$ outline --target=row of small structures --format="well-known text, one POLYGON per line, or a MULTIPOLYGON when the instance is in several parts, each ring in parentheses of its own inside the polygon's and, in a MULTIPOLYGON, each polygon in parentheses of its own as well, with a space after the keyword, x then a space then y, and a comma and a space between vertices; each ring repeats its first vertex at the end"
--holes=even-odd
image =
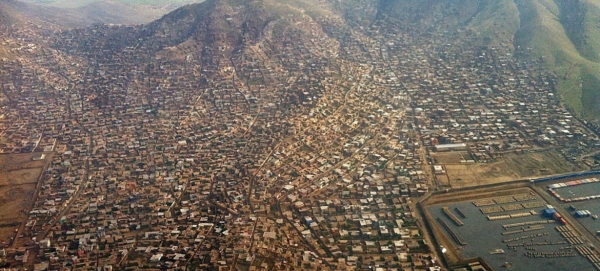
POLYGON ((544 229, 545 227, 541 225, 533 225, 535 226, 530 226, 527 228, 523 228, 516 230, 506 231, 502 233, 502 235, 506 235, 515 234, 523 232, 527 232, 531 231, 540 230, 544 229))
POLYGON ((543 207, 544 205, 545 204, 540 201, 536 201, 532 202, 523 203, 515 204, 511 204, 503 206, 492 206, 480 208, 480 211, 484 214, 499 212, 510 211, 543 207))
POLYGON ((594 199, 600 199, 600 194, 595 195, 578 197, 572 198, 565 198, 558 193, 555 189, 575 186, 594 183, 600 182, 600 178, 587 178, 589 179, 584 179, 548 185, 548 191, 554 196, 561 201, 565 203, 582 201, 594 199))
POLYGON ((560 241, 552 242, 544 241, 542 242, 537 242, 523 243, 511 244, 507 244, 507 247, 511 249, 518 247, 526 247, 541 246, 554 245, 558 245, 567 244, 567 242, 565 241, 560 241))
POLYGON ((544 233, 533 234, 525 236, 521 236, 509 239, 506 239, 501 242, 506 243, 522 240, 525 239, 530 239, 543 236, 549 235, 549 232, 542 232, 544 233))
POLYGON ((588 259, 594 266, 597 270, 600 270, 600 257, 598 257, 590 247, 586 246, 576 246, 575 248, 580 254, 588 259))
POLYGON ((568 241, 570 245, 583 244, 586 240, 579 235, 580 234, 575 233, 571 227, 567 225, 562 225, 564 226, 560 226, 556 227, 556 229, 560 234, 560 235, 568 241))
POLYGON ((516 223, 508 224, 503 225, 503 228, 507 229, 508 228, 515 227, 519 227, 527 225, 546 224, 553 223, 556 221, 552 220, 538 220, 536 221, 529 221, 516 223))
POLYGON ((526 212, 517 213, 511 214, 502 215, 490 216, 488 214, 487 219, 491 221, 506 219, 518 218, 530 216, 535 215, 538 213, 534 210, 530 210, 532 211, 526 212))
POLYGON ((525 252, 524 255, 530 258, 549 258, 568 257, 574 257, 577 255, 571 252, 525 252))
POLYGON ((532 200, 537 199, 534 195, 524 193, 522 194, 515 195, 513 196, 509 196, 499 197, 488 199, 481 199, 473 201, 472 203, 477 207, 487 206, 507 203, 516 202, 528 201, 532 200))

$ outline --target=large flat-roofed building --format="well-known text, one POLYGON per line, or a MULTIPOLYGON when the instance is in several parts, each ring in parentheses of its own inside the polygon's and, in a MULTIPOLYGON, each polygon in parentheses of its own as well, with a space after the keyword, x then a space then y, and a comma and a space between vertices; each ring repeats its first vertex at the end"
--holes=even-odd
POLYGON ((461 150, 465 150, 467 149, 467 145, 464 143, 459 143, 455 144, 444 144, 436 145, 435 147, 436 151, 440 152, 444 151, 461 150))

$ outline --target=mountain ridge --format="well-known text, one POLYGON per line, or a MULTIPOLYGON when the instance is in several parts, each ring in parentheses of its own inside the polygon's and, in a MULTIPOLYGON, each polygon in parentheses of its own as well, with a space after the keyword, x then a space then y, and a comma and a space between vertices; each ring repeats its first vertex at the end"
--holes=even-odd
MULTIPOLYGON (((378 20, 394 20, 411 28, 418 29, 421 36, 431 32, 448 33, 447 37, 472 47, 483 46, 501 46, 510 48, 515 56, 522 60, 542 60, 546 68, 554 73, 559 80, 557 89, 566 106, 579 116, 587 120, 600 121, 600 75, 600 4, 590 0, 436 0, 409 1, 405 0, 359 0, 337 1, 330 0, 314 1, 267 0, 259 1, 223 0, 210 0, 206 2, 186 5, 144 26, 147 32, 138 32, 139 36, 149 38, 153 35, 158 35, 170 41, 160 46, 171 47, 183 44, 179 49, 193 44, 190 38, 203 44, 214 41, 223 42, 228 39, 227 45, 234 47, 246 40, 258 40, 263 35, 271 33, 263 31, 272 25, 275 32, 287 28, 284 23, 287 13, 305 17, 309 20, 336 21, 338 26, 352 27, 368 35, 369 26, 378 20)), ((55 11, 47 7, 37 7, 41 12, 51 14, 39 20, 60 26, 82 24, 76 20, 59 20, 55 11)), ((20 2, 3 0, 0 4, 16 6, 20 2)), ((24 9, 16 9, 15 14, 24 13, 24 9)), ((187 52, 200 49, 192 45, 187 52)), ((87 19, 100 21, 91 17, 87 19)))

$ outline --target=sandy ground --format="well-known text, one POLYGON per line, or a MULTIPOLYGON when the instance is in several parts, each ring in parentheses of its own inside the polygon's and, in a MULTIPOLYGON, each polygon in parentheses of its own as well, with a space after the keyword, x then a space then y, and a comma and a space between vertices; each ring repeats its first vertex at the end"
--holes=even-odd
POLYGON ((444 165, 447 173, 447 178, 451 187, 455 188, 475 186, 487 184, 504 182, 528 178, 532 178, 569 172, 580 171, 585 169, 567 161, 555 152, 548 151, 548 152, 518 154, 510 154, 501 161, 492 163, 452 164, 448 164, 444 165))
POLYGON ((11 237, 15 237, 15 231, 20 225, 20 223, 24 223, 27 217, 26 212, 31 207, 39 177, 49 157, 42 161, 33 161, 32 158, 36 157, 40 157, 40 153, 34 153, 32 154, 4 154, 0 155, 0 243, 7 242, 11 237))
POLYGON ((460 152, 458 151, 453 151, 449 152, 442 152, 432 153, 432 157, 433 157, 437 164, 456 164, 460 163, 463 159, 467 160, 473 158, 465 151, 460 152))
POLYGON ((7 241, 12 236, 14 236, 14 231, 19 225, 13 223, 23 223, 27 216, 24 212, 31 204, 31 199, 34 193, 37 184, 24 184, 26 185, 4 186, 0 186, 0 241, 3 242, 7 241))
POLYGON ((37 183, 37 180, 45 164, 45 161, 33 161, 32 158, 41 156, 38 152, 31 154, 4 154, 0 155, 0 186, 24 184, 33 183, 37 183))

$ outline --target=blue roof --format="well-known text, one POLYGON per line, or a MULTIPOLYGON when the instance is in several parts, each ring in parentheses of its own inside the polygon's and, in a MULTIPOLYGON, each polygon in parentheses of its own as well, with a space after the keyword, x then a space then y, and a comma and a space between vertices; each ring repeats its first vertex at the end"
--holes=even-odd
POLYGON ((544 210, 544 213, 547 214, 552 214, 556 213, 556 210, 552 208, 548 208, 544 210))

